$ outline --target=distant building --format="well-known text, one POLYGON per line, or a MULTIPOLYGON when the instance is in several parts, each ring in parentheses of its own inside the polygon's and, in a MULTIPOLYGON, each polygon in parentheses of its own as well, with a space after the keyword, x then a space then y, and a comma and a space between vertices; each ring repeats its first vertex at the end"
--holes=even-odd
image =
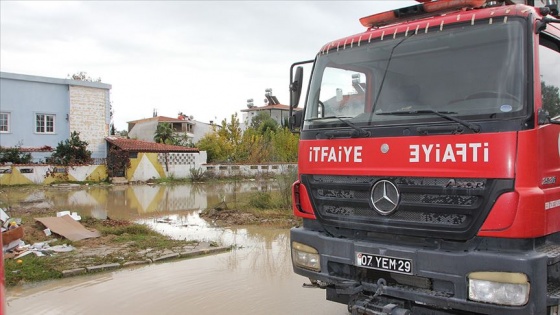
POLYGON ((164 123, 170 123, 176 136, 188 139, 191 143, 195 144, 208 133, 213 131, 213 125, 209 123, 206 123, 194 120, 192 117, 188 117, 180 113, 177 118, 172 118, 163 116, 159 116, 138 120, 128 122, 128 138, 151 142, 155 142, 154 138, 156 131, 158 125, 164 123))
POLYGON ((92 153, 92 158, 104 158, 108 155, 105 139, 109 134, 110 116, 110 95, 111 85, 98 82, 79 81, 68 79, 64 79, 0 72, 0 147, 19 147, 24 151, 32 152, 33 162, 40 162, 52 154, 58 143, 69 139, 72 132, 79 132, 81 140, 88 142, 88 148, 92 153))
MULTIPOLYGON (((207 157, 206 151, 200 151, 196 148, 191 148, 183 146, 171 145, 131 139, 110 136, 106 138, 111 153, 115 150, 127 152, 130 162, 130 167, 127 169, 122 168, 118 169, 112 169, 111 172, 118 177, 124 177, 129 181, 145 181, 156 178, 187 178, 191 176, 190 169, 199 169, 206 163, 207 157)), ((108 164, 108 168, 113 167, 108 164)))
MULTIPOLYGON (((253 105, 253 100, 249 98, 247 105, 248 109, 242 109, 242 124, 244 130, 251 126, 253 120, 258 114, 262 112, 266 112, 269 116, 277 122, 279 126, 286 126, 289 119, 289 113, 290 107, 287 105, 280 104, 276 96, 272 95, 272 89, 265 89, 265 95, 266 99, 265 100, 266 105, 259 107, 253 105)), ((302 108, 296 108, 295 111, 300 111, 302 108)))

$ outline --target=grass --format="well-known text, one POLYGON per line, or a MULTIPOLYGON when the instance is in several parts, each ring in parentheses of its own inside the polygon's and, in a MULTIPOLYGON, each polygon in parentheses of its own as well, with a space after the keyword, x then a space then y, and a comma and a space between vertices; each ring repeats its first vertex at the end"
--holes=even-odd
POLYGON ((105 220, 97 220, 87 217, 83 223, 87 226, 95 229, 105 236, 112 236, 112 242, 119 244, 123 244, 127 243, 129 248, 138 249, 166 249, 183 246, 194 243, 198 241, 193 241, 175 240, 170 237, 161 234, 153 230, 146 225, 131 223, 127 221, 105 220), (112 225, 115 221, 117 225, 112 225))
MULTIPOLYGON (((63 244, 71 245, 78 249, 67 253, 58 253, 47 256, 38 257, 32 253, 17 259, 5 259, 5 281, 7 288, 19 284, 62 278, 62 271, 72 269, 98 265, 138 260, 147 260, 146 253, 149 248, 153 252, 176 249, 198 242, 176 240, 154 231, 147 226, 126 221, 114 220, 99 220, 89 217, 85 217, 80 221, 85 227, 97 229, 102 235, 102 237, 72 242, 62 238, 57 239, 50 243, 51 246, 63 244), (95 251, 100 248, 111 248, 109 252, 95 251)), ((27 245, 46 240, 40 237, 41 233, 30 233, 23 238, 27 245)), ((31 230, 36 229, 40 231, 43 227, 36 223, 31 230)))
POLYGON ((60 278, 62 277, 62 272, 56 269, 58 261, 51 259, 47 259, 51 257, 36 257, 33 253, 17 260, 13 259, 8 259, 4 261, 5 275, 5 283, 7 287, 13 286, 19 283, 43 281, 46 280, 60 278))
POLYGON ((260 191, 247 194, 235 201, 227 201, 213 207, 207 209, 201 213, 201 217, 211 220, 217 224, 222 226, 241 225, 262 225, 277 228, 290 228, 301 224, 301 219, 294 216, 292 211, 291 204, 287 204, 286 199, 279 191, 260 191))

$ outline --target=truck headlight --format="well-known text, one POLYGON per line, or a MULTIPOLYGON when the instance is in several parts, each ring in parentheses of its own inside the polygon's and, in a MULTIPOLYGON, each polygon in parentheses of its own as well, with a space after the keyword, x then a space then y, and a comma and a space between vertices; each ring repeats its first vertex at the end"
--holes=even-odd
POLYGON ((297 242, 292 242, 292 260, 295 265, 303 268, 319 272, 320 270, 320 256, 317 250, 310 246, 297 242))
POLYGON ((524 305, 528 302, 530 290, 530 284, 527 275, 520 273, 494 272, 473 272, 468 275, 469 285, 469 299, 474 301, 490 303, 502 305, 515 306, 519 306, 524 305))

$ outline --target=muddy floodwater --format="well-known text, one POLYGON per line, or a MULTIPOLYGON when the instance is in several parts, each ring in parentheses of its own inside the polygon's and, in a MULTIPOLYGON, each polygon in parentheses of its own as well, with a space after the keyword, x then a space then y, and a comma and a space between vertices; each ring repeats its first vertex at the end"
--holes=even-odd
POLYGON ((336 315, 348 314, 344 305, 325 301, 325 290, 303 288, 302 284, 309 281, 293 273, 291 265, 288 229, 274 229, 256 226, 219 228, 197 216, 201 210, 222 202, 233 203, 245 193, 256 190, 274 189, 273 184, 250 182, 206 185, 139 185, 116 187, 87 187, 29 188, 0 190, 0 201, 4 204, 26 203, 30 205, 77 211, 82 215, 127 219, 145 223, 157 230, 178 239, 194 239, 216 241, 224 245, 234 245, 235 249, 226 253, 191 259, 152 264, 134 268, 9 288, 6 296, 7 314, 313 314, 336 315))

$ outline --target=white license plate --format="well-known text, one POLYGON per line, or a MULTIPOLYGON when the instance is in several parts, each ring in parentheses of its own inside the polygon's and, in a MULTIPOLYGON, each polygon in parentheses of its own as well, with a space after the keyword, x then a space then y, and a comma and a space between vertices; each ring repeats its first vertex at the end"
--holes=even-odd
POLYGON ((377 255, 365 253, 357 252, 356 255, 356 265, 362 267, 405 274, 412 274, 413 272, 412 260, 381 255, 377 255))

